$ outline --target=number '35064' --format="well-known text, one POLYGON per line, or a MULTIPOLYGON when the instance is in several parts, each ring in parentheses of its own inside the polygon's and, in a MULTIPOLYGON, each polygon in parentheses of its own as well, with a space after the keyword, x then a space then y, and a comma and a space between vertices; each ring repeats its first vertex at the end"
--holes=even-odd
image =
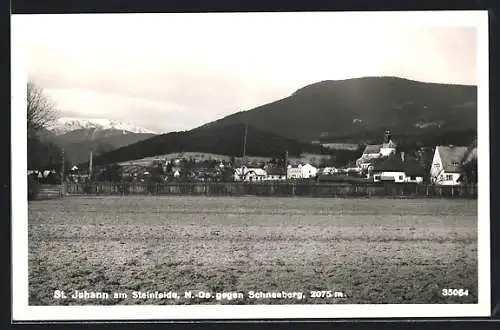
POLYGON ((442 289, 442 292, 441 292, 443 296, 468 296, 469 294, 469 293, 467 289, 442 289))

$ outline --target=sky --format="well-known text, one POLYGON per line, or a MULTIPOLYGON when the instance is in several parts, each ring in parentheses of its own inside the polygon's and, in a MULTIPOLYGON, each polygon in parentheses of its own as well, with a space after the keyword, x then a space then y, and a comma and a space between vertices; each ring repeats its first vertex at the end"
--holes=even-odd
POLYGON ((287 97, 302 86, 325 80, 336 80, 367 76, 394 76, 429 82, 477 85, 477 39, 475 26, 469 24, 445 23, 441 20, 407 19, 399 15, 377 19, 374 14, 363 16, 349 16, 344 13, 255 13, 219 14, 192 14, 32 15, 23 18, 24 37, 28 59, 28 79, 38 84, 57 106, 62 117, 107 118, 128 122, 160 133, 191 129, 235 112, 246 110, 287 97))

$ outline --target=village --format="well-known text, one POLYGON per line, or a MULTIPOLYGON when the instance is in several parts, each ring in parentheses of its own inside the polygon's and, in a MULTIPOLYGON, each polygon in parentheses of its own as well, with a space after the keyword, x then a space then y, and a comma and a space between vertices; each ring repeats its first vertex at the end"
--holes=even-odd
MULTIPOLYGON (((477 146, 474 142, 471 146, 438 146, 434 147, 432 162, 427 168, 415 154, 407 155, 402 151, 398 151, 397 142, 393 140, 391 133, 388 129, 384 134, 382 144, 366 145, 362 154, 351 166, 337 167, 315 164, 288 159, 288 155, 264 161, 239 160, 232 157, 226 160, 208 159, 203 160, 184 157, 182 153, 171 159, 155 159, 147 165, 110 165, 96 169, 92 176, 92 181, 115 182, 119 181, 134 182, 228 182, 237 181, 249 183, 276 181, 367 183, 395 183, 430 184, 446 186, 454 186, 477 182, 477 146)), ((41 183, 55 184, 60 181, 60 174, 55 170, 35 171, 31 170, 27 173, 41 183)), ((65 171, 65 182, 89 182, 89 171, 81 171, 76 165, 65 171)))
POLYGON ((258 167, 240 167, 235 169, 234 180, 239 181, 248 181, 252 182, 282 180, 311 180, 336 182, 371 182, 416 183, 429 183, 437 185, 451 186, 469 183, 477 183, 477 146, 452 146, 435 146, 432 166, 428 169, 423 166, 416 157, 405 157, 405 152, 397 152, 397 143, 392 140, 390 131, 386 131, 383 143, 379 145, 367 145, 361 157, 356 160, 356 166, 340 168, 330 167, 316 167, 311 164, 287 164, 286 170, 268 165, 262 168, 258 167))

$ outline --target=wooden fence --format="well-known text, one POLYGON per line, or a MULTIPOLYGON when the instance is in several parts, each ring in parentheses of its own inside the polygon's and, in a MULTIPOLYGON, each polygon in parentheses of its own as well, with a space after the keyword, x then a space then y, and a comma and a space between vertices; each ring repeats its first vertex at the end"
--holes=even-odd
POLYGON ((176 183, 127 183, 93 182, 89 184, 67 183, 64 187, 64 195, 195 195, 218 196, 242 196, 246 195, 267 196, 293 196, 316 197, 374 197, 378 196, 395 197, 427 197, 450 198, 477 198, 477 185, 457 186, 440 186, 416 184, 386 184, 364 183, 360 184, 332 183, 309 183, 275 182, 246 183, 238 182, 222 183, 218 182, 176 183))
POLYGON ((34 199, 39 200, 41 200, 59 198, 63 197, 63 187, 60 185, 43 184, 39 186, 39 189, 34 198, 34 199))

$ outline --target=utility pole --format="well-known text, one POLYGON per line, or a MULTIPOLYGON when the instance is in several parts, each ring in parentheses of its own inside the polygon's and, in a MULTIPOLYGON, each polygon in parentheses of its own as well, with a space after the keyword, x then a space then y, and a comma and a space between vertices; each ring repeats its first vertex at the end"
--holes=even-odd
POLYGON ((63 185, 64 179, 65 166, 65 162, 64 149, 62 149, 61 152, 61 162, 62 160, 61 169, 61 185, 63 185))
POLYGON ((247 137, 248 127, 246 123, 245 125, 244 139, 243 144, 243 158, 247 157, 246 156, 246 147, 247 137))
POLYGON ((285 176, 288 180, 288 150, 286 150, 285 155, 284 166, 285 176))
POLYGON ((243 146, 243 155, 242 153, 243 159, 243 164, 242 171, 243 181, 245 181, 247 173, 246 172, 247 161, 246 158, 246 150, 247 132, 248 128, 247 124, 245 124, 245 128, 243 146))
POLYGON ((64 195, 64 174, 65 170, 64 166, 65 164, 64 149, 61 149, 61 162, 62 160, 61 167, 61 176, 60 174, 61 180, 61 185, 59 191, 59 197, 65 196, 64 195))
POLYGON ((92 161, 93 163, 92 150, 90 153, 89 168, 89 181, 91 181, 92 177, 92 165, 93 167, 92 161))

